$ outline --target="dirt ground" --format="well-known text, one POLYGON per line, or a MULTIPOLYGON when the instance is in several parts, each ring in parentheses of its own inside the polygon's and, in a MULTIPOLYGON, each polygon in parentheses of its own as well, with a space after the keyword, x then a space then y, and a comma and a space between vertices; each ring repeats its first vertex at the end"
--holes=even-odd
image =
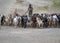
POLYGON ((19 28, 6 26, 1 26, 0 31, 0 43, 60 43, 60 29, 56 28, 51 28, 45 29, 47 28, 43 29, 39 29, 29 28, 19 28))

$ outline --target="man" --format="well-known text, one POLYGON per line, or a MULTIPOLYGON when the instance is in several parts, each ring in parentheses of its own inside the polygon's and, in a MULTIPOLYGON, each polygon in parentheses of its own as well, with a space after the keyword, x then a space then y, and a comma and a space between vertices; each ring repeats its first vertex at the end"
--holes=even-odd
POLYGON ((5 21, 5 17, 4 14, 1 18, 1 25, 3 25, 5 21))
POLYGON ((13 23, 13 19, 11 13, 9 16, 9 25, 12 25, 13 23))
POLYGON ((28 19, 27 15, 23 15, 21 18, 21 23, 22 27, 26 28, 28 19))
POLYGON ((31 4, 29 4, 28 12, 29 16, 30 17, 31 17, 33 12, 33 8, 31 4))
POLYGON ((48 27, 48 21, 46 13, 43 19, 43 24, 44 22, 43 26, 44 25, 43 27, 48 27))
POLYGON ((35 28, 36 26, 36 21, 37 23, 36 16, 34 14, 31 18, 32 22, 32 27, 35 28))

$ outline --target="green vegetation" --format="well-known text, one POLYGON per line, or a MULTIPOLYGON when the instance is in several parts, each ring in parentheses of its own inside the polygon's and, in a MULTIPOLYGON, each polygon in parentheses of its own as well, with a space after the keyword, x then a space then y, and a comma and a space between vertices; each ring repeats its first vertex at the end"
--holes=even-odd
POLYGON ((53 1, 53 5, 52 6, 56 7, 60 7, 60 0, 51 0, 53 1))
POLYGON ((48 10, 49 7, 48 6, 44 6, 43 8, 48 10))
POLYGON ((49 7, 47 6, 35 6, 34 8, 37 10, 48 10, 49 7))
POLYGON ((35 10, 45 10, 54 9, 52 8, 60 9, 60 0, 50 0, 53 2, 52 5, 44 6, 35 6, 33 7, 37 9, 35 10))

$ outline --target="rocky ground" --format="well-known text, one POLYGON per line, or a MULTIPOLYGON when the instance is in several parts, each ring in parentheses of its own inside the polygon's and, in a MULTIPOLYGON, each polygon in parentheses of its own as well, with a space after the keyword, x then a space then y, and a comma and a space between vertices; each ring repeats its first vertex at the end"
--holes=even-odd
MULTIPOLYGON (((34 9, 34 13, 55 13, 53 12, 58 13, 60 12, 60 8, 58 6, 55 8, 54 9, 55 5, 54 8, 52 4, 53 4, 52 0, 32 0, 34 1, 30 0, 0 0, 0 14, 5 14, 6 15, 13 14, 15 9, 17 9, 17 13, 21 15, 23 14, 27 11, 29 3, 31 3, 34 9)), ((60 2, 59 0, 56 2, 60 2)))

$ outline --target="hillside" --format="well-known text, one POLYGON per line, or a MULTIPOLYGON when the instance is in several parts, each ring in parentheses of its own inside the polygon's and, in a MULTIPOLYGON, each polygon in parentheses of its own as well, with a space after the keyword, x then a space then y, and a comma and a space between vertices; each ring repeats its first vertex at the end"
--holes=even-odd
POLYGON ((17 13, 22 14, 23 14, 27 11, 29 3, 31 3, 34 9, 34 13, 37 13, 35 12, 40 13, 54 13, 54 12, 56 13, 60 13, 60 0, 0 0, 0 14, 4 14, 8 15, 9 14, 13 14, 15 9, 17 9, 17 13))

